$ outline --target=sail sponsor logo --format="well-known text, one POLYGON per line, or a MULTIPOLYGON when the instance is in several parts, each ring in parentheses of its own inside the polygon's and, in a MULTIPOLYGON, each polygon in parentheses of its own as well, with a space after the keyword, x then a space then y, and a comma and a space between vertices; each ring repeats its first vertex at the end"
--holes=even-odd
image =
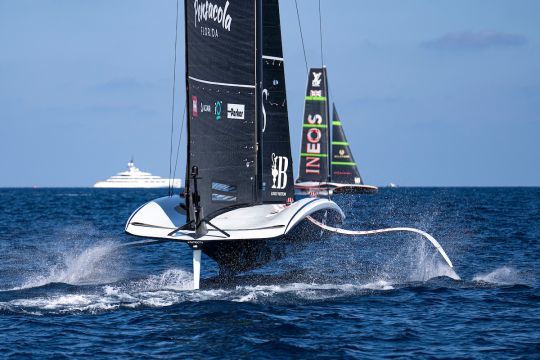
POLYGON ((198 117, 198 101, 197 96, 192 96, 192 111, 193 117, 198 117))
POLYGON ((354 180, 355 184, 360 184, 361 183, 361 179, 359 177, 355 177, 354 180))
POLYGON ((322 79, 321 80, 322 72, 314 72, 313 71, 312 76, 313 74, 312 87, 320 87, 322 79))
POLYGON ((229 103, 228 105, 227 103, 227 118, 230 119, 244 120, 245 116, 245 105, 241 104, 233 104, 229 103))
MULTIPOLYGON (((321 140, 323 135, 320 129, 316 127, 312 127, 307 130, 306 139, 306 153, 309 155, 306 158, 306 165, 305 170, 306 174, 320 174, 321 162, 321 156, 317 156, 321 154, 321 140), (314 156, 309 156, 311 153, 314 156)), ((309 114, 307 118, 307 123, 310 125, 321 125, 323 121, 323 117, 319 114, 314 114, 316 115, 309 114)))
POLYGON ((310 90, 310 96, 313 97, 320 97, 324 96, 322 94, 322 90, 310 90))
POLYGON ((343 176, 352 175, 352 172, 344 171, 333 171, 333 175, 336 176, 343 176))
POLYGON ((262 93, 262 97, 263 101, 262 102, 262 108, 263 120, 262 133, 266 132, 267 118, 265 106, 265 102, 268 101, 269 92, 268 89, 263 89, 262 93))
POLYGON ((208 1, 204 1, 194 0, 195 22, 195 27, 200 26, 201 35, 216 38, 220 36, 217 28, 205 26, 201 24, 203 21, 208 22, 213 22, 219 25, 224 29, 231 32, 232 17, 228 13, 228 9, 230 5, 229 1, 226 1, 225 6, 223 7, 208 1))
POLYGON ((201 114, 204 113, 211 113, 211 106, 208 104, 204 104, 201 100, 200 104, 199 111, 201 114))
POLYGON ((217 121, 221 120, 222 106, 222 101, 216 101, 214 105, 214 114, 217 121))
MULTIPOLYGON (((281 190, 286 188, 288 180, 287 171, 289 165, 289 161, 287 157, 283 156, 277 156, 273 152, 271 156, 272 162, 272 167, 271 172, 273 180, 272 183, 272 189, 276 189, 281 190)), ((286 196, 286 192, 281 192, 277 191, 275 192, 271 192, 271 195, 276 196, 286 196)))
POLYGON ((337 154, 334 155, 334 158, 337 159, 350 159, 350 155, 344 150, 346 149, 340 149, 337 154))

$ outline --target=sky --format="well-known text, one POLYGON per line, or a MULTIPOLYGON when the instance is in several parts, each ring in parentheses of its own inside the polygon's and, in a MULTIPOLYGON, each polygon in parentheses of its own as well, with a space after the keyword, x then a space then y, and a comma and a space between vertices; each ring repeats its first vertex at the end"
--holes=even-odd
MULTIPOLYGON (((408 0, 321 0, 323 27, 323 50, 325 64, 328 68, 331 96, 337 107, 362 176, 367 184, 385 185, 391 182, 404 186, 540 186, 540 2, 536 0, 408 0)), ((131 155, 140 169, 167 177, 169 170, 176 0, 0 0, 0 187, 89 186, 124 169, 131 155)), ((281 13, 292 147, 296 173, 298 164, 306 75, 295 7, 293 0, 281 0, 281 13)), ((321 62, 317 0, 298 0, 309 65, 320 66, 321 62)), ((184 31, 180 23, 179 36, 175 132, 178 137, 184 99, 184 31)), ((178 169, 185 167, 185 143, 182 139, 178 169)))

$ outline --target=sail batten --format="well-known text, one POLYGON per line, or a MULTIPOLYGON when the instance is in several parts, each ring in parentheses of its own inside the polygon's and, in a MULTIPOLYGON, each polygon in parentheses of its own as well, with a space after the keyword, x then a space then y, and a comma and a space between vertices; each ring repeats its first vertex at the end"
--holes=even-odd
POLYGON ((227 86, 231 87, 250 88, 256 88, 256 85, 243 84, 225 83, 215 82, 196 78, 192 76, 189 76, 189 79, 198 82, 212 85, 227 86))

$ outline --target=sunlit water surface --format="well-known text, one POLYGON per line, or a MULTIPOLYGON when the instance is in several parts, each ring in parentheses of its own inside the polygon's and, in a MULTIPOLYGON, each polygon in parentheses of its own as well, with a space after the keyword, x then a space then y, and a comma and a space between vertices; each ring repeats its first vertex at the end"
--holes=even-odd
POLYGON ((361 230, 395 226, 413 226, 434 234, 455 264, 454 271, 448 267, 430 244, 415 235, 391 234, 368 237, 333 237, 325 242, 313 243, 296 255, 228 281, 219 279, 216 264, 203 256, 202 290, 192 292, 191 251, 184 244, 167 244, 119 250, 117 245, 135 240, 122 231, 131 212, 146 201, 164 195, 164 191, 69 189, 0 189, 0 352, 1 356, 72 357, 125 357, 129 356, 238 358, 315 357, 370 358, 405 356, 434 357, 537 357, 540 350, 539 262, 540 252, 540 188, 401 188, 383 189, 375 196, 343 196, 335 198, 347 215, 345 228, 361 230))

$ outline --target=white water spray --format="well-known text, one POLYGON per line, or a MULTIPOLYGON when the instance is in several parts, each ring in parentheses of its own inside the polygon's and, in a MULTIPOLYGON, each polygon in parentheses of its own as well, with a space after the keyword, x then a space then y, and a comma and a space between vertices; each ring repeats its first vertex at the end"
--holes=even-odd
POLYGON ((110 282, 118 280, 120 271, 120 264, 109 256, 117 250, 118 246, 112 243, 106 243, 93 246, 85 249, 80 252, 72 252, 64 254, 61 262, 49 268, 47 275, 41 275, 30 278, 21 286, 14 289, 22 289, 43 286, 52 283, 63 283, 73 285, 97 284, 110 282))
POLYGON ((528 282, 523 280, 523 278, 518 271, 510 267, 504 266, 493 271, 489 273, 481 274, 474 276, 473 281, 493 284, 500 285, 513 285, 520 284, 524 285, 528 282))

